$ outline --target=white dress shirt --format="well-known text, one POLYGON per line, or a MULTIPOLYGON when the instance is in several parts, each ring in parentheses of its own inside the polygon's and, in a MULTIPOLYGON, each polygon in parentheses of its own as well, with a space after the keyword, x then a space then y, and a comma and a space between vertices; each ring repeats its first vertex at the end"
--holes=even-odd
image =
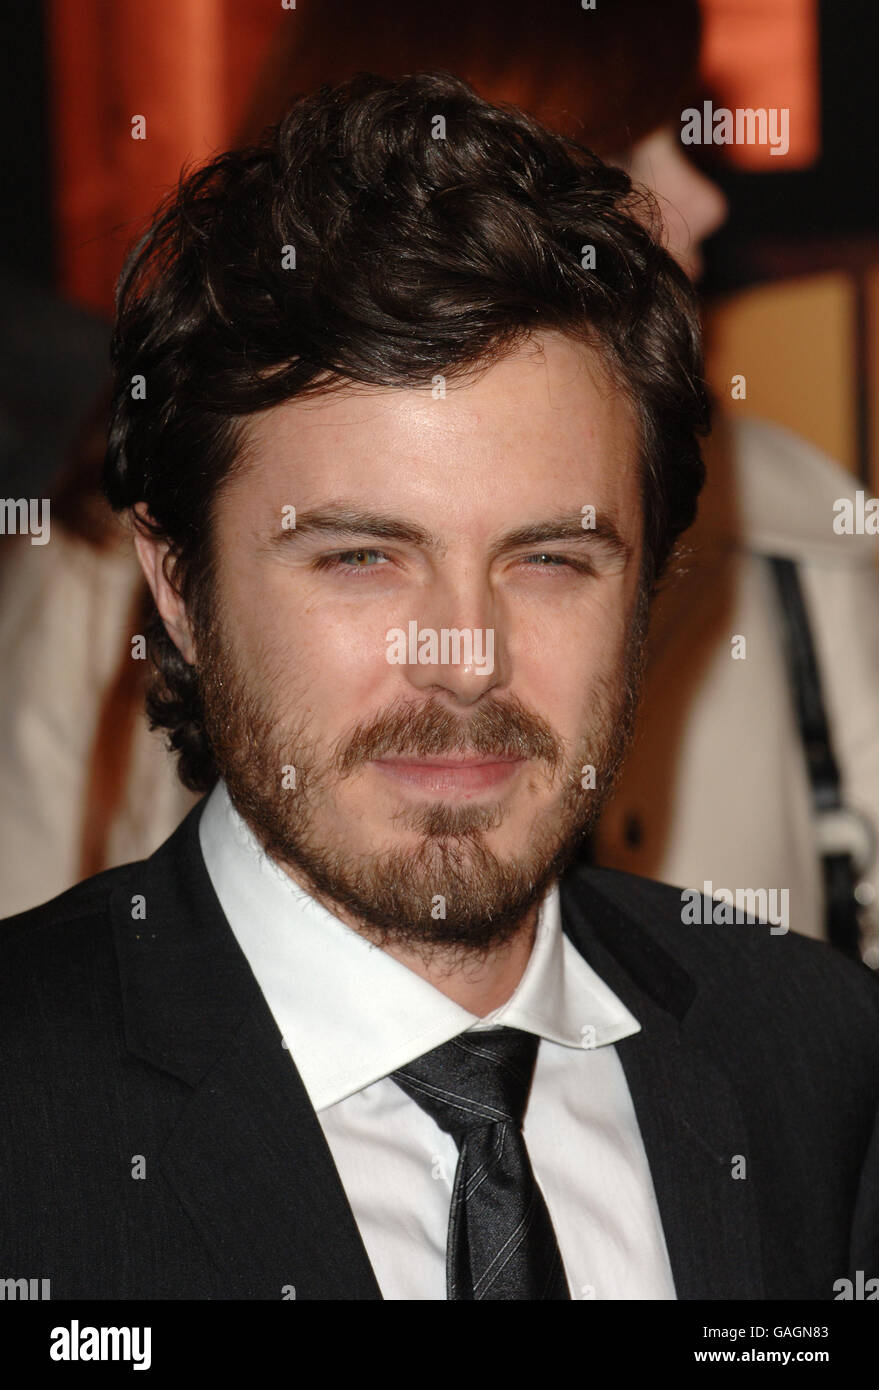
POLYGON ((480 1020, 331 914, 288 877, 261 849, 220 783, 210 795, 200 822, 201 849, 220 904, 259 985, 316 1111, 383 1296, 393 1300, 445 1300, 445 1253, 457 1149, 453 1139, 389 1078, 391 1072, 465 1031, 508 1025, 541 1037, 522 1133, 553 1224, 573 1299, 674 1299, 675 1291, 652 1181, 627 1082, 614 1043, 641 1030, 638 1022, 590 967, 562 931, 558 889, 553 887, 541 905, 534 945, 525 972, 509 1001, 480 1020))

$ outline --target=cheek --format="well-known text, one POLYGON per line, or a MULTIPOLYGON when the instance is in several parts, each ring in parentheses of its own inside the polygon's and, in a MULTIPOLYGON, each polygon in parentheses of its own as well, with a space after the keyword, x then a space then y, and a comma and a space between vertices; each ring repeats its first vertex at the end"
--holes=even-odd
POLYGON ((401 669, 388 663, 386 632, 399 621, 399 615, 378 604, 341 600, 325 601, 307 594, 288 575, 282 574, 239 585, 236 612, 237 648, 246 663, 245 670, 267 690, 272 704, 298 718, 305 717, 331 732, 343 730, 393 696, 394 674, 401 669))
POLYGON ((613 593, 596 594, 581 605, 556 611, 544 610, 539 619, 531 618, 520 625, 512 650, 512 691, 528 706, 548 721, 556 733, 569 742, 575 741, 592 719, 597 699, 608 681, 615 682, 622 661, 627 639, 627 613, 620 584, 613 586, 613 593))

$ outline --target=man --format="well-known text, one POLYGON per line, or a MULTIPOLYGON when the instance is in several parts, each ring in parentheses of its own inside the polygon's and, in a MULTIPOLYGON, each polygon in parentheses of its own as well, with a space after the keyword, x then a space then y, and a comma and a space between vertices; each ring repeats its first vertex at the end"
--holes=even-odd
POLYGON ((151 717, 167 728, 187 786, 211 792, 152 859, 105 873, 4 927, 4 1220, 7 1264, 51 1279, 53 1297, 307 1299, 832 1298, 834 1281, 879 1263, 876 1155, 879 1033, 873 981, 826 949, 757 923, 687 925, 680 891, 609 871, 567 868, 614 780, 634 716, 648 600, 677 536, 692 520, 703 473, 697 438, 706 425, 696 313, 688 281, 637 220, 628 178, 516 112, 495 110, 449 76, 417 76, 393 83, 370 77, 301 100, 258 149, 228 153, 195 174, 168 201, 123 274, 114 349, 117 388, 105 484, 113 506, 134 516, 137 551, 157 604, 151 717))

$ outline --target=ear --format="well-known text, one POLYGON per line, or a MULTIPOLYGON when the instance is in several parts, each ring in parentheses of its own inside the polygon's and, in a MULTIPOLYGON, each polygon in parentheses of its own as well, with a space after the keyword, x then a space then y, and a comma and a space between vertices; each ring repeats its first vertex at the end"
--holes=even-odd
MULTIPOLYGON (((195 647, 187 614, 182 598, 165 573, 165 562, 170 549, 167 543, 134 526, 134 544, 139 561, 154 598, 158 610, 168 634, 188 664, 195 664, 195 647)), ((138 504, 134 510, 139 519, 148 519, 148 513, 144 504, 138 504)))

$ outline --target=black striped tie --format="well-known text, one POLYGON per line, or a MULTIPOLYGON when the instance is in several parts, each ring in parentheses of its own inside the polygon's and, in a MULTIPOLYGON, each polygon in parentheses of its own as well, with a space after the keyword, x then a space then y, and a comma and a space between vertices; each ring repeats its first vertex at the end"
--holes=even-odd
POLYGON ((465 1033, 393 1073, 391 1078, 455 1139, 459 1153, 451 1204, 447 1250, 447 1295, 449 1300, 568 1300, 570 1296, 552 1223, 529 1160, 521 1129, 539 1044, 538 1036, 507 1027, 494 1030, 465 1033))

